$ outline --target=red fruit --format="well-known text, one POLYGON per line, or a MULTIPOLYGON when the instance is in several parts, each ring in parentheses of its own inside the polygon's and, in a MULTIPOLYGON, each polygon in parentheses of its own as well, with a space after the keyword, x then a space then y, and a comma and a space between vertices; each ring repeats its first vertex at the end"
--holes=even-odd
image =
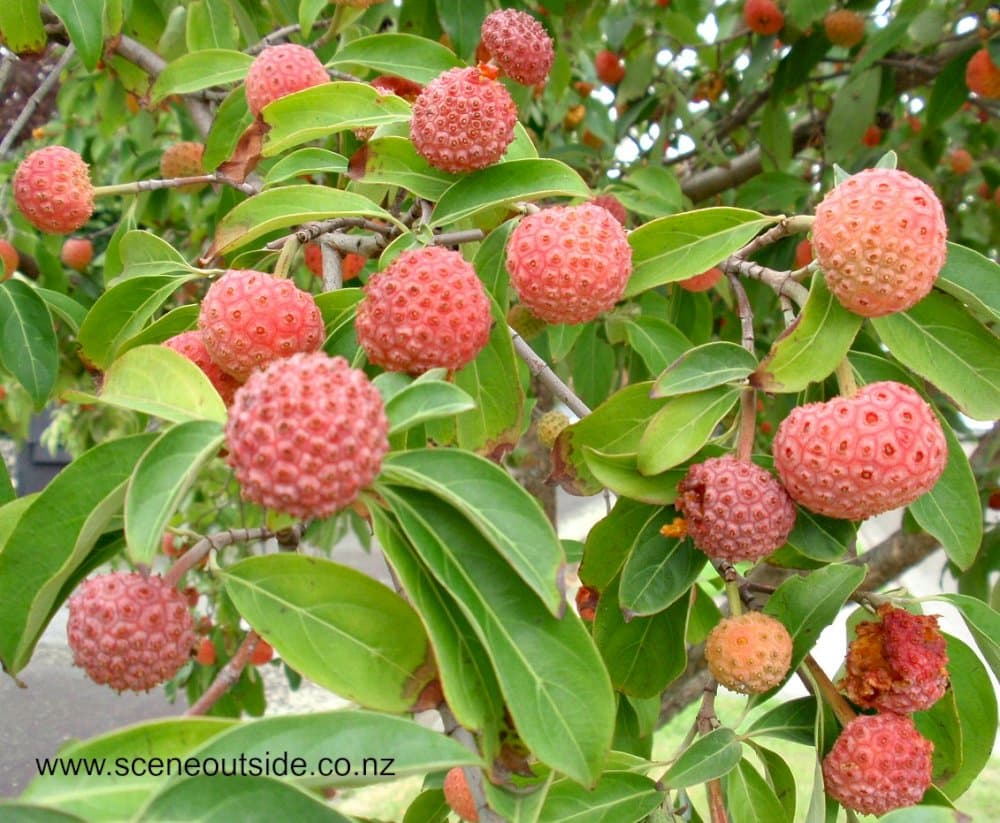
POLYGON ((49 146, 31 153, 18 166, 13 178, 14 199, 18 207, 32 225, 47 233, 66 234, 78 229, 88 221, 93 211, 93 189, 87 165, 76 152, 61 146, 49 146))
POLYGON ((422 85, 408 79, 392 75, 380 75, 370 80, 370 85, 383 95, 393 94, 402 98, 411 103, 415 101, 423 89, 422 85))
POLYGON ((63 264, 78 271, 84 271, 93 258, 93 246, 91 240, 84 238, 71 238, 65 240, 62 247, 60 257, 63 264))
POLYGON ((830 289, 845 308, 866 317, 876 317, 908 309, 930 292, 946 257, 947 227, 941 202, 927 184, 903 171, 886 169, 867 169, 849 178, 829 192, 817 208, 811 237, 816 258, 830 289))
POLYGON ((795 256, 795 260, 794 265, 796 269, 800 269, 811 263, 814 257, 812 245, 808 239, 804 239, 796 245, 795 256))
POLYGON ((880 815, 894 809, 918 803, 931 783, 933 744, 920 734, 909 717, 891 713, 871 715, 859 715, 846 726, 823 761, 822 768, 826 792, 845 807, 867 814, 880 815))
POLYGON ((324 334, 322 317, 312 295, 297 288, 291 281, 253 270, 227 270, 209 289, 202 302, 198 323, 205 346, 214 362, 238 380, 243 381, 255 370, 264 368, 275 359, 287 357, 295 353, 316 351, 322 345, 324 334))
POLYGON ((960 148, 952 151, 949 157, 949 164, 953 172, 957 175, 963 175, 967 174, 972 170, 974 163, 972 155, 965 148, 960 148))
MULTIPOLYGON (((368 259, 363 256, 355 253, 342 254, 341 265, 341 277, 344 282, 356 278, 366 265, 368 259)), ((318 278, 322 278, 322 249, 317 243, 309 243, 305 246, 304 253, 305 266, 318 278)))
POLYGON ((746 0, 743 11, 743 17, 746 24, 751 31, 758 34, 768 36, 776 34, 781 30, 784 24, 784 17, 782 12, 772 0, 746 0))
POLYGON ((687 532, 696 546, 710 557, 729 561, 756 560, 767 555, 784 544, 794 524, 796 513, 791 499, 775 478, 764 469, 750 462, 728 455, 692 465, 678 486, 678 495, 675 506, 685 516, 687 532))
POLYGON ((940 423, 928 404, 912 388, 896 382, 886 381, 867 385, 851 398, 840 397, 797 407, 780 424, 772 445, 775 468, 791 498, 808 509, 831 517, 858 520, 910 504, 932 487, 943 472, 947 458, 947 446, 940 423))
POLYGON ((946 642, 938 627, 936 616, 915 615, 905 610, 886 604, 878 608, 880 622, 861 622, 856 628, 856 639, 849 644, 846 661, 846 675, 839 684, 853 702, 862 707, 904 714, 930 709, 944 694, 949 682, 947 667, 948 661, 946 642))
POLYGON ((504 86, 475 67, 450 69, 438 76, 422 91, 413 106, 410 135, 417 152, 436 168, 452 173, 461 173, 487 167, 499 161, 514 138, 517 110, 512 98, 504 86))
POLYGON ((464 821, 475 823, 479 820, 478 812, 467 779, 461 767, 455 767, 447 772, 443 785, 445 799, 450 808, 464 821))
POLYGON ((198 331, 186 331, 163 341, 164 345, 176 351, 191 361, 202 370, 217 391, 227 407, 231 405, 235 391, 242 385, 240 381, 223 371, 212 359, 205 345, 202 334, 198 331))
POLYGON ((481 28, 482 42, 498 67, 515 81, 524 85, 533 86, 546 81, 554 59, 553 42, 542 25, 529 14, 513 9, 502 9, 490 13, 485 19, 481 28))
POLYGON ((582 620, 589 622, 594 621, 596 614, 596 610, 599 604, 600 594, 596 589, 583 585, 577 592, 575 599, 578 613, 582 620))
POLYGON ((866 129, 862 137, 862 144, 868 147, 875 147, 879 145, 882 139, 882 129, 875 125, 869 125, 866 129))
POLYGON ((1000 510, 1000 490, 995 490, 991 492, 988 498, 988 504, 989 508, 996 510, 1000 510))
POLYGON ((217 656, 216 647, 210 638, 206 637, 202 637, 195 656, 195 660, 199 665, 210 666, 216 662, 217 656))
POLYGON ((847 9, 840 9, 829 12, 824 19, 824 28, 828 39, 835 45, 847 48, 852 48, 862 41, 865 35, 865 19, 855 12, 847 9))
POLYGON ((14 246, 6 240, 0 239, 0 263, 2 266, 0 273, 4 279, 8 278, 18 269, 20 260, 19 254, 14 246))
POLYGON ((984 181, 977 186, 977 193, 980 198, 986 201, 990 201, 992 198, 992 191, 990 188, 989 184, 984 181))
POLYGON ((170 532, 165 532, 161 541, 161 546, 163 553, 169 557, 178 557, 183 553, 184 549, 183 547, 177 547, 174 534, 170 532))
POLYGON ((359 343, 365 350, 370 361, 388 370, 417 374, 439 367, 455 370, 471 362, 488 342, 492 320, 490 301, 473 267, 459 253, 440 246, 405 251, 383 271, 372 276, 364 288, 365 296, 357 308, 356 329, 359 343))
POLYGON ((601 82, 607 85, 617 85, 625 77, 626 69, 623 61, 615 52, 608 50, 601 50, 595 57, 594 63, 596 75, 601 82))
POLYGON ((619 199, 614 194, 602 194, 595 197, 589 202, 602 207, 609 211, 623 227, 627 224, 628 217, 626 209, 619 199))
POLYGON ((584 323, 612 308, 622 296, 632 268, 631 252, 623 226, 604 208, 587 203, 577 206, 548 208, 525 217, 515 229, 508 242, 506 267, 520 300, 533 314, 549 323, 584 323))
POLYGON ((302 46, 289 43, 266 48, 251 62, 246 79, 246 97, 251 114, 257 117, 266 105, 289 94, 311 87, 329 82, 329 77, 322 63, 311 50, 302 46))
POLYGON ((709 290, 717 284, 724 274, 722 270, 716 266, 704 272, 683 280, 677 281, 677 285, 683 289, 690 292, 701 292, 709 290))
POLYGON ((68 642, 73 652, 75 665, 82 667, 94 682, 108 685, 117 690, 145 691, 170 679, 189 658, 195 640, 194 623, 183 596, 159 575, 144 576, 134 572, 114 572, 86 579, 69 599, 68 642))
MULTIPOLYGON (((165 149, 160 161, 160 172, 162 177, 166 179, 204 175, 203 156, 205 147, 202 143, 190 141, 182 141, 171 144, 165 149)), ((208 184, 202 183, 194 183, 176 187, 176 191, 187 193, 195 192, 204 188, 208 184)))
POLYGON ((236 393, 225 430, 231 463, 245 499, 300 518, 324 518, 347 507, 377 475, 388 446, 388 425, 381 396, 362 371, 351 368, 345 359, 317 352, 295 354, 253 374, 236 393))
POLYGON ((710 671, 717 681, 731 690, 744 694, 761 694, 780 684, 789 670, 793 648, 792 638, 784 625, 775 618, 760 612, 748 612, 737 616, 725 618, 713 628, 706 639, 705 658, 710 671))
POLYGON ((981 97, 989 99, 1000 98, 1000 68, 993 62, 988 49, 984 48, 975 53, 967 64, 965 78, 968 89, 981 97))
POLYGON ((274 655, 274 649, 267 641, 260 639, 257 643, 250 657, 249 663, 256 666, 265 665, 273 659, 274 655))

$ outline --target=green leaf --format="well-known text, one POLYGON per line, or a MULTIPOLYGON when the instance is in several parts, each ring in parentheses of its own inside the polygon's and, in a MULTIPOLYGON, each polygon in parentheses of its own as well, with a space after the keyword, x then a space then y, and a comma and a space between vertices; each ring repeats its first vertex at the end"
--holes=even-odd
POLYGON ((77 334, 87 312, 86 308, 74 299, 63 293, 44 288, 37 285, 33 287, 35 291, 45 302, 51 313, 64 322, 73 334, 77 334))
POLYGON ((379 73, 397 75, 421 84, 426 84, 448 69, 461 65, 457 57, 446 47, 429 39, 407 34, 383 33, 358 39, 345 44, 329 62, 329 66, 348 72, 354 72, 358 66, 373 69, 379 73))
POLYGON ((268 171, 265 177, 265 186, 272 186, 280 182, 307 174, 324 173, 341 173, 346 172, 348 163, 347 158, 340 154, 325 149, 314 147, 309 147, 292 152, 278 160, 268 171))
POLYGON ((803 556, 822 563, 836 562, 844 557, 848 547, 855 544, 857 528, 851 521, 826 517, 798 507, 795 523, 787 541, 787 545, 803 556))
POLYGON ((638 467, 643 474, 650 475, 658 474, 681 463, 696 453, 709 439, 722 419, 732 410, 740 397, 740 390, 727 387, 717 387, 695 393, 676 396, 667 401, 651 420, 638 445, 638 467))
POLYGON ((749 762, 745 757, 725 776, 724 791, 727 807, 732 823, 755 823, 765 820, 771 823, 792 822, 794 815, 789 816, 773 789, 749 762))
POLYGON ((471 173, 462 177, 441 196, 431 216, 430 226, 434 228, 465 219, 485 210, 511 205, 520 201, 529 201, 558 196, 590 198, 590 189, 577 172, 562 162, 548 158, 527 158, 503 162, 471 173))
POLYGON ((968 816, 955 809, 942 806, 935 806, 919 805, 894 810, 884 815, 879 818, 880 823, 963 823, 968 820, 968 816))
POLYGON ((324 799, 280 780, 269 777, 228 776, 223 780, 217 775, 202 775, 170 783, 141 810, 140 819, 152 823, 174 823, 181 820, 197 820, 203 823, 229 823, 234 820, 271 819, 303 820, 312 823, 352 823, 349 819, 331 808, 324 799))
POLYGON ((995 262, 973 250, 957 244, 948 242, 945 263, 935 283, 935 287, 949 294, 964 305, 969 313, 983 323, 997 322, 1000 318, 1000 291, 995 287, 1000 277, 1000 266, 995 262))
POLYGON ((42 806, 34 806, 22 803, 0 799, 0 814, 3 818, 11 823, 85 823, 83 818, 42 806))
MULTIPOLYGON (((924 116, 926 129, 936 129, 959 112, 968 95, 968 88, 965 82, 965 75, 969 52, 964 52, 948 62, 935 77, 924 116)), ((940 26, 935 33, 935 39, 939 38, 940 26)))
POLYGON ((424 199, 437 201, 458 177, 430 166, 424 158, 419 155, 409 139, 397 136, 384 136, 369 140, 365 150, 363 171, 351 173, 353 178, 365 183, 383 184, 401 187, 424 199))
POLYGON ((746 736, 769 736, 808 746, 813 745, 816 720, 816 699, 810 696, 777 703, 753 722, 746 732, 746 736))
POLYGON ((0 31, 3 35, 6 48, 15 53, 42 53, 48 40, 39 11, 40 0, 5 0, 0 6, 0 31))
POLYGON ((537 595, 553 615, 561 614, 564 603, 557 581, 566 558, 553 527, 536 500, 503 469, 492 462, 465 451, 430 448, 390 454, 383 462, 381 481, 426 491, 455 507, 476 527, 487 541, 537 595))
POLYGON ((189 51, 193 52, 204 49, 237 49, 239 42, 239 31, 232 8, 227 0, 195 0, 187 6, 186 38, 189 51))
POLYGON ((688 278, 704 272, 744 246, 762 229, 774 224, 778 218, 764 216, 754 211, 725 207, 719 207, 692 211, 656 219, 629 233, 629 242, 633 250, 633 272, 626 287, 625 296, 629 297, 663 284, 688 278))
MULTIPOLYGON (((765 173, 757 178, 761 180, 778 175, 769 175, 765 172, 780 172, 785 170, 790 163, 794 152, 790 113, 777 99, 773 99, 763 108, 761 116, 760 136, 762 165, 765 173)), ((780 175, 779 182, 788 185, 800 185, 806 182, 787 175, 780 175)))
POLYGON ((68 766, 71 761, 77 768, 77 774, 52 774, 36 776, 22 795, 22 799, 45 804, 61 811, 78 815, 89 822, 130 820, 151 795, 167 782, 167 778, 148 773, 137 775, 120 775, 114 772, 115 758, 142 758, 141 765, 148 766, 151 757, 166 759, 171 757, 186 758, 201 744, 231 727, 235 721, 218 718, 190 717, 153 720, 119 729, 85 741, 71 743, 59 752, 60 759, 68 766), (88 773, 85 767, 92 765, 104 769, 104 774, 88 773))
POLYGON ((661 784, 671 789, 678 789, 699 784, 724 776, 739 764, 742 754, 742 747, 733 730, 725 727, 720 727, 694 741, 677 759, 660 780, 661 784))
POLYGON ((375 127, 385 124, 408 121, 410 117, 410 105, 402 98, 394 94, 382 95, 372 86, 357 82, 332 82, 313 86, 277 99, 263 108, 263 119, 271 127, 266 135, 262 151, 264 156, 278 155, 292 147, 323 138, 340 131, 366 126, 375 127))
POLYGON ((909 310, 871 320, 882 342, 903 365, 925 378, 950 397, 963 412, 978 420, 992 420, 1000 416, 1000 342, 996 336, 979 323, 952 298, 934 291, 909 310))
POLYGON ((637 823, 643 819, 663 802, 664 794, 651 779, 645 776, 626 772, 610 772, 604 774, 592 790, 566 780, 558 780, 550 787, 537 819, 538 823, 606 823, 613 820, 617 823, 637 823))
POLYGON ((489 232, 476 251, 473 263, 476 271, 487 291, 491 295, 504 319, 503 327, 507 328, 506 313, 509 306, 509 280, 506 268, 506 245, 515 226, 515 221, 508 220, 489 232))
POLYGON ((235 725, 208 740, 193 753, 201 761, 213 758, 239 761, 244 755, 248 764, 273 762, 283 751, 304 763, 301 783, 308 785, 347 787, 366 785, 464 765, 482 765, 481 758, 454 740, 409 718, 359 710, 343 710, 268 717, 235 725), (294 751, 286 744, 294 740, 294 751), (334 763, 341 757, 346 763, 334 763))
POLYGON ((622 607, 627 613, 642 616, 651 615, 663 610, 688 592, 707 561, 707 556, 695 548, 690 540, 678 540, 662 536, 659 531, 661 523, 653 522, 639 536, 633 545, 622 572, 619 600, 622 607))
POLYGON ((28 393, 36 409, 44 406, 54 387, 58 372, 58 343, 50 314, 44 300, 31 286, 19 280, 10 279, 0 284, 0 360, 28 393))
POLYGON ((569 609, 559 620, 548 612, 532 590, 510 571, 508 564, 467 520, 441 501, 419 490, 385 487, 382 491, 407 535, 432 573, 453 595, 490 655, 512 718, 526 745, 544 762, 578 782, 589 785, 596 782, 611 742, 615 712, 613 693, 598 654, 577 615, 569 609))
POLYGON ((143 345, 159 344, 176 335, 196 328, 198 318, 200 311, 200 305, 195 303, 179 306, 170 310, 144 328, 134 336, 122 343, 119 350, 119 355, 143 345))
POLYGON ((744 380, 757 368, 757 361, 753 354, 738 344, 725 341, 716 341, 693 348, 673 362, 655 381, 650 395, 656 397, 666 397, 694 392, 744 380))
POLYGON ((834 620, 842 607, 864 579, 867 569, 864 565, 832 564, 805 575, 792 577, 782 583, 768 601, 763 611, 781 621, 789 632, 793 641, 793 651, 789 674, 795 671, 813 647, 821 631, 834 620))
POLYGON ((640 357, 651 374, 658 374, 666 369, 676 360, 692 347, 690 340, 672 324, 664 318, 642 315, 632 320, 628 320, 624 323, 628 344, 640 357))
POLYGON ((285 554, 248 558, 227 569, 221 574, 227 593, 243 618, 276 649, 289 666, 330 691, 362 705, 388 712, 402 712, 412 705, 431 674, 428 664, 429 647, 423 627, 411 606, 387 587, 361 572, 321 558, 285 554))
POLYGON ((829 290, 822 276, 814 276, 808 299, 796 319, 775 341, 770 351, 751 378, 751 383, 761 390, 771 393, 801 391, 811 383, 821 381, 833 372, 846 355, 862 323, 862 318, 844 308, 829 290))
POLYGON ((108 285, 115 285, 122 280, 133 277, 185 273, 201 273, 187 262, 184 257, 165 240, 146 230, 129 230, 121 239, 119 246, 119 253, 122 265, 122 273, 108 285))
POLYGON ((63 24, 85 67, 92 72, 103 54, 104 47, 101 14, 96 14, 93 6, 83 0, 46 0, 47 5, 63 24))
POLYGON ((169 63, 158 76, 150 92, 151 102, 155 104, 172 94, 186 94, 215 86, 242 81, 246 74, 253 60, 252 56, 238 51, 225 49, 206 49, 187 53, 169 63))
POLYGON ((110 519, 120 510, 125 495, 125 483, 140 456, 155 437, 151 433, 107 441, 86 452, 63 469, 34 500, 19 520, 0 554, 0 601, 5 605, 0 612, 0 659, 9 673, 15 674, 25 666, 40 635, 60 601, 62 586, 84 561, 110 519))
POLYGON ((80 328, 78 340, 85 355, 98 368, 107 369, 119 354, 125 342, 140 332, 156 311, 171 297, 178 287, 195 278, 193 274, 180 276, 162 275, 140 276, 124 280, 104 292, 90 310, 80 328))
POLYGON ((686 472, 686 469, 671 471, 649 477, 641 474, 638 468, 638 457, 637 453, 616 455, 609 455, 585 446, 582 451, 586 467, 599 484, 616 494, 649 504, 668 505, 673 503, 677 495, 676 487, 686 472))
POLYGON ((394 220, 391 215, 363 196, 323 186, 296 185, 269 189, 238 204, 219 222, 211 254, 225 254, 248 244, 272 231, 304 223, 337 217, 360 216, 394 220))
POLYGON ((457 414, 475 407, 473 399, 462 389, 452 384, 437 380, 421 381, 417 380, 397 393, 385 404, 390 426, 389 431, 390 435, 399 433, 430 420, 457 414))
POLYGON ((940 420, 948 446, 948 457, 943 473, 934 486, 909 506, 909 511, 921 527, 938 539, 949 559, 963 570, 967 570, 975 560, 982 542, 983 530, 982 510, 975 476, 960 442, 946 420, 940 420))
POLYGON ((826 136, 825 145, 831 160, 840 161, 857 152, 866 129, 874 122, 881 80, 881 69, 873 68, 852 78, 839 89, 834 97, 832 109, 826 123, 826 136))
POLYGON ((438 15, 441 24, 451 41, 452 47, 457 55, 469 55, 474 51, 480 39, 480 29, 483 21, 490 9, 484 0, 465 0, 459 4, 446 0, 436 0, 438 15))
POLYGON ((612 584, 626 561, 632 547, 638 542, 640 535, 648 531, 654 523, 658 525, 664 523, 664 509, 659 506, 642 504, 628 498, 620 498, 615 504, 610 513, 593 525, 587 536, 579 573, 581 581, 586 585, 603 592, 612 584))
POLYGON ((217 455, 224 440, 221 424, 214 421, 199 420, 176 425, 164 432, 140 459, 129 484, 124 506, 125 528, 129 557, 133 563, 150 565, 161 549, 163 533, 169 520, 196 479, 203 465, 217 455))
POLYGON ((945 593, 936 595, 931 599, 947 602, 959 610, 971 634, 975 640, 984 658, 996 677, 1000 678, 1000 614, 981 600, 962 594, 945 593))
POLYGON ((241 137, 254 121, 254 117, 249 111, 244 90, 242 86, 232 90, 222 102, 216 112, 210 131, 206 140, 202 166, 207 170, 215 169, 224 161, 231 157, 238 144, 241 137))
POLYGON ((204 372, 190 360, 166 346, 149 345, 130 349, 113 363, 105 374, 100 396, 94 396, 81 393, 67 393, 67 397, 86 403, 101 403, 150 414, 175 423, 203 420, 225 423, 227 416, 224 404, 204 372))

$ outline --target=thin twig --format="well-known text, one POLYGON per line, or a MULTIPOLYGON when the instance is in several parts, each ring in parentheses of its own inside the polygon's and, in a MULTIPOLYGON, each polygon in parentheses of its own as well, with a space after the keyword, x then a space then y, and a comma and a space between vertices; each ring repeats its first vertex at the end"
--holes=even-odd
POLYGON ((720 263, 719 267, 726 273, 732 273, 758 280, 769 286, 780 296, 788 297, 800 306, 804 305, 808 296, 808 290, 791 277, 790 273, 771 269, 755 262, 746 260, 734 255, 727 258, 720 263))
POLYGON ((164 579, 168 585, 176 587, 187 572, 196 565, 213 549, 217 550, 238 542, 262 540, 275 536, 274 532, 264 527, 232 529, 211 534, 204 537, 184 553, 165 574, 164 579))
POLYGON ((591 409, 562 381, 548 365, 513 328, 508 327, 516 353, 527 364, 530 373, 544 383, 552 392, 555 397, 560 400, 581 419, 591 413, 591 409))
MULTIPOLYGON (((757 392, 751 384, 743 388, 740 400, 741 412, 739 426, 739 436, 737 446, 737 459, 749 462, 752 452, 756 427, 756 408, 757 392)), ((737 275, 730 272, 727 276, 736 298, 741 326, 741 341, 743 346, 752 356, 755 352, 755 338, 753 324, 753 310, 746 292, 737 275)))
POLYGON ((342 259, 339 252, 326 242, 324 237, 320 243, 323 286, 323 292, 337 291, 343 287, 342 259))
POLYGON ((238 682, 260 640, 260 636, 252 629, 247 634, 234 655, 218 673, 209 688, 200 696, 198 700, 187 709, 184 716, 198 716, 206 714, 224 694, 238 682))
POLYGON ((71 42, 66 48, 58 61, 31 96, 27 100, 22 110, 0 143, 0 159, 5 158, 17 137, 28 122, 44 98, 58 80, 61 73, 75 54, 75 48, 71 42))

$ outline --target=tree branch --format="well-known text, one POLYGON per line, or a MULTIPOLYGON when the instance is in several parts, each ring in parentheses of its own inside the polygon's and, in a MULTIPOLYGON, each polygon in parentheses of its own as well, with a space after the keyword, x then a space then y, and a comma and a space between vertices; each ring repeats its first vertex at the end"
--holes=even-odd
POLYGON ((26 102, 21 112, 0 143, 0 159, 5 158, 18 135, 34 113, 41 101, 48 93, 58 80, 61 73, 75 54, 75 48, 71 42, 66 48, 59 60, 35 91, 26 102))

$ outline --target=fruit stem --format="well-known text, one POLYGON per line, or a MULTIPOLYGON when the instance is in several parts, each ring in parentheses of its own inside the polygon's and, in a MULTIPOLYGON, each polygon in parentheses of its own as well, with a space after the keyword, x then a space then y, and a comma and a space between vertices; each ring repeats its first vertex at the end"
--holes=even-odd
POLYGON ((248 663, 260 639, 259 635, 251 628, 234 655, 219 672, 207 690, 185 711, 185 716, 198 716, 206 714, 223 695, 237 682, 248 663))
POLYGON ((252 196, 259 191, 252 185, 235 181, 216 172, 207 174, 183 177, 134 181, 104 186, 94 187, 93 192, 94 198, 111 196, 136 194, 168 188, 174 188, 192 184, 209 183, 219 183, 228 185, 252 196))
POLYGON ((830 706, 841 725, 845 727, 857 716, 845 698, 840 693, 812 655, 807 655, 804 661, 804 665, 824 701, 830 706))
POLYGON ((853 370, 848 358, 844 357, 838 365, 835 373, 841 395, 847 399, 858 393, 858 387, 853 370))
POLYGON ((726 594, 731 616, 740 616, 743 612, 743 605, 742 601, 739 581, 735 578, 731 579, 726 578, 725 586, 726 594))

